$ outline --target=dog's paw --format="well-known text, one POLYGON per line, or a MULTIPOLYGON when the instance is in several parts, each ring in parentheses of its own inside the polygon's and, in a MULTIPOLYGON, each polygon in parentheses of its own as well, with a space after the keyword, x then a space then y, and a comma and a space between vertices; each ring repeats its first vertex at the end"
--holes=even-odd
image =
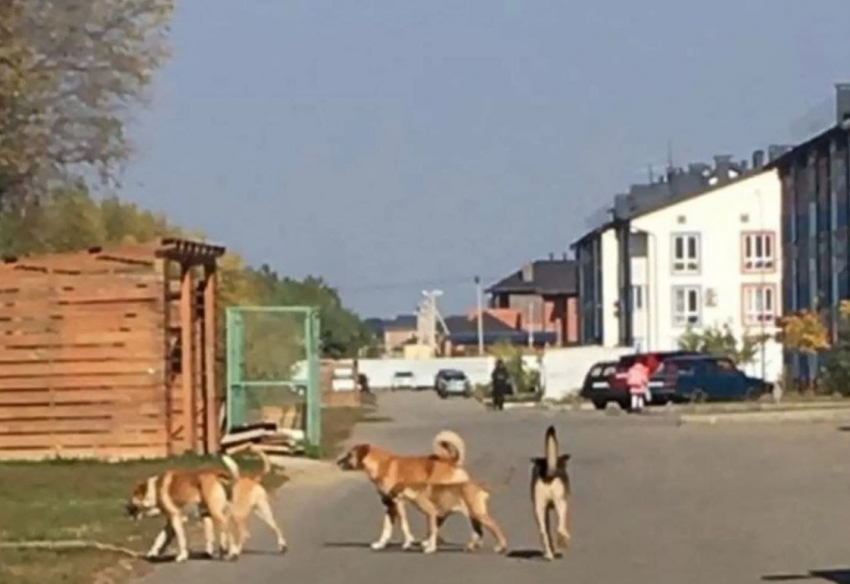
POLYGON ((371 549, 376 551, 385 549, 387 543, 382 541, 376 541, 370 544, 371 549))
POLYGON ((555 555, 554 554, 550 552, 551 553, 545 553, 543 554, 543 558, 548 561, 552 561, 555 559, 555 555))
POLYGON ((179 563, 184 562, 188 560, 188 553, 186 552, 181 552, 177 556, 176 555, 175 562, 179 563))
POLYGON ((429 542, 427 542, 423 547, 423 553, 427 554, 431 554, 436 552, 437 548, 436 544, 433 544, 429 542))
POLYGON ((507 545, 505 544, 497 544, 493 549, 496 554, 505 554, 507 551, 507 545))
POLYGON ((289 548, 286 542, 282 542, 280 543, 279 544, 279 551, 282 555, 283 554, 287 553, 289 548))
POLYGON ((418 545, 419 541, 418 543, 416 540, 408 540, 403 542, 401 546, 403 550, 409 550, 413 548, 418 545))
POLYGON ((160 554, 156 551, 153 550, 149 551, 145 554, 145 559, 152 561, 156 560, 160 558, 160 554))

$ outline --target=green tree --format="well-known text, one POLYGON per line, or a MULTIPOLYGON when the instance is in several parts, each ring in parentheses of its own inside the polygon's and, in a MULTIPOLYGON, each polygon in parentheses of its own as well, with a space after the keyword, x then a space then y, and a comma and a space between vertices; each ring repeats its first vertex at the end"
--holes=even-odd
POLYGON ((679 348, 683 350, 702 352, 718 356, 727 357, 737 365, 745 365, 751 363, 755 358, 761 345, 767 340, 767 336, 744 334, 739 340, 728 325, 719 326, 711 326, 699 331, 689 327, 679 340, 679 348))
POLYGON ((13 203, 20 204, 47 196, 55 183, 73 183, 78 179, 99 175, 103 179, 114 179, 131 152, 125 124, 132 107, 144 103, 148 86, 168 55, 167 36, 174 0, 4 0, 0 5, 0 202, 5 207, 13 203))

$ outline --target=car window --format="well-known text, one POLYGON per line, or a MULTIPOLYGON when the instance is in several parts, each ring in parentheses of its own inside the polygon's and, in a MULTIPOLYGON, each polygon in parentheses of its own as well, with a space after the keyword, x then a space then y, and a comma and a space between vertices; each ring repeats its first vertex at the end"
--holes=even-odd
POLYGON ((733 372, 737 370, 737 368, 733 362, 729 359, 717 359, 716 364, 717 368, 725 372, 733 372))
POLYGON ((412 372, 396 372, 394 375, 394 376, 399 377, 411 377, 413 376, 412 372))
POLYGON ((606 377, 609 376, 615 372, 616 372, 616 365, 607 365, 602 372, 602 376, 606 377))
POLYGON ((602 366, 598 365, 595 365, 590 369, 589 376, 594 377, 598 377, 601 375, 602 371, 602 366))
POLYGON ((446 380, 464 380, 466 377, 464 373, 459 371, 457 372, 448 372, 443 375, 446 380))

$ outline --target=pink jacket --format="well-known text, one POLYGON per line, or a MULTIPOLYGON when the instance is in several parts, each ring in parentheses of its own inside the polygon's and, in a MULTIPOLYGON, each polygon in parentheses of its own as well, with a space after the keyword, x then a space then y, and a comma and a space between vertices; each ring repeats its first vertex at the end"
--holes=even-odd
POLYGON ((649 370, 643 363, 637 362, 628 369, 626 379, 631 394, 639 394, 646 393, 649 382, 649 370))

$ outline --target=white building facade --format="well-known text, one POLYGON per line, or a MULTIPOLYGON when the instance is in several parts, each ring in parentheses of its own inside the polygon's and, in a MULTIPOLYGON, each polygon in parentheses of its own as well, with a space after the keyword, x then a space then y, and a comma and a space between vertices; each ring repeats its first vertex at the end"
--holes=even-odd
POLYGON ((658 197, 615 214, 616 218, 579 240, 574 246, 579 263, 580 319, 582 342, 607 346, 632 346, 639 351, 674 350, 689 327, 697 331, 727 325, 739 340, 746 335, 761 335, 771 339, 760 346, 755 361, 745 366, 749 373, 773 381, 781 377, 783 364, 782 346, 775 341, 776 321, 782 307, 781 200, 781 184, 775 170, 741 171, 738 165, 720 177, 706 173, 706 186, 684 194, 658 197), (589 284, 586 277, 595 272, 597 277, 589 284))

